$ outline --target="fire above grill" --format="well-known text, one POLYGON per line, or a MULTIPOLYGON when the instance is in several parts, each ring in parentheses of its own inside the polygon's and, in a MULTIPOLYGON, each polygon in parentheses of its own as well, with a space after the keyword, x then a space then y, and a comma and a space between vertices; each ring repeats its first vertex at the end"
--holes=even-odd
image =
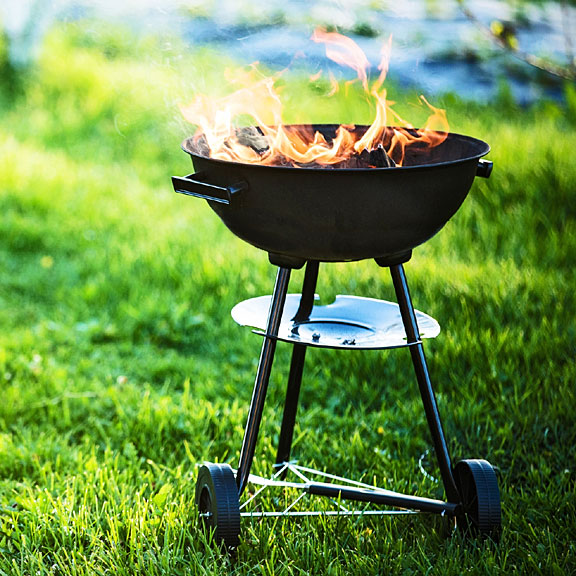
MULTIPOLYGON (((364 168, 362 163, 326 166, 288 166, 239 163, 211 158, 203 138, 189 138, 183 142, 183 148, 191 157, 196 173, 182 178, 173 176, 173 185, 177 192, 206 199, 228 228, 241 239, 269 253, 273 263, 297 268, 307 260, 326 261, 349 261, 374 258, 384 265, 408 261, 413 249, 435 235, 456 212, 466 197, 476 176, 489 177, 492 163, 481 159, 491 150, 485 142, 464 135, 437 132, 440 143, 432 148, 413 146, 406 149, 403 165, 379 168, 369 164, 364 168)), ((338 125, 314 125, 306 128, 318 132, 328 141, 334 138, 338 125)), ((365 131, 370 127, 358 126, 354 130, 365 131)))

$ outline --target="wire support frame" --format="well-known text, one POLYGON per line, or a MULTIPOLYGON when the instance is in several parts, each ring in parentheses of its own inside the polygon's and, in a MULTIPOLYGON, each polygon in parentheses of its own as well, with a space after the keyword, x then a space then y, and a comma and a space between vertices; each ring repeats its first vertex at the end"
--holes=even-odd
POLYGON ((419 514, 419 510, 399 509, 369 509, 368 504, 361 509, 351 509, 343 505, 340 498, 329 498, 329 501, 337 508, 332 510, 295 510, 296 506, 308 496, 312 496, 309 491, 312 485, 317 486, 335 487, 331 482, 320 482, 312 480, 314 476, 338 483, 345 487, 361 489, 374 494, 395 495, 395 492, 373 486, 369 484, 352 480, 336 475, 299 465, 294 462, 285 462, 275 465, 276 471, 269 479, 251 473, 247 482, 259 488, 244 502, 240 506, 240 516, 246 518, 316 517, 361 516, 385 516, 419 514), (286 489, 294 489, 300 492, 294 498, 289 501, 283 510, 274 511, 248 510, 251 506, 255 504, 264 491, 271 488, 286 489), (288 472, 300 479, 297 481, 288 481, 282 479, 288 472))

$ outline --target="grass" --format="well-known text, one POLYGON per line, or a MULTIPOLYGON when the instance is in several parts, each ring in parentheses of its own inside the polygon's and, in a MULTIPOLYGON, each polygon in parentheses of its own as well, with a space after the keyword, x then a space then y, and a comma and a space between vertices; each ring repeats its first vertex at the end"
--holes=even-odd
MULTIPOLYGON (((52 33, 36 67, 26 74, 20 94, 0 94, 0 503, 0 574, 463 574, 568 574, 576 572, 575 450, 576 254, 574 90, 568 86, 566 105, 546 103, 520 111, 503 97, 494 107, 467 103, 449 95, 444 100, 454 130, 490 141, 495 169, 491 179, 477 182, 461 210, 440 234, 417 250, 406 268, 416 306, 440 320, 444 332, 425 346, 453 458, 484 457, 498 466, 504 513, 501 543, 445 536, 439 518, 423 516, 356 520, 331 518, 245 522, 241 547, 233 558, 220 554, 198 528, 193 500, 196 465, 206 459, 236 463, 261 340, 228 318, 235 302, 271 291, 274 273, 265 255, 234 238, 203 203, 175 196, 168 177, 190 169, 179 143, 188 132, 175 106, 192 92, 217 83, 217 55, 165 53, 150 40, 137 41, 111 32, 105 47, 76 25, 52 33)), ((316 350, 308 356, 294 451, 301 462, 401 490, 442 497, 441 486, 419 471, 418 461, 430 444, 406 350, 394 352, 342 353, 316 350)), ((338 293, 394 299, 389 275, 370 262, 323 266, 318 291, 328 298, 338 293)), ((311 89, 300 83, 288 98, 298 120, 369 119, 369 109, 357 99, 325 101, 321 86, 311 89)), ((289 350, 279 345, 255 470, 267 474, 273 458, 289 350)), ((298 290, 302 272, 293 273, 292 290, 298 290)), ((426 461, 433 476, 437 474, 430 456, 426 461)))

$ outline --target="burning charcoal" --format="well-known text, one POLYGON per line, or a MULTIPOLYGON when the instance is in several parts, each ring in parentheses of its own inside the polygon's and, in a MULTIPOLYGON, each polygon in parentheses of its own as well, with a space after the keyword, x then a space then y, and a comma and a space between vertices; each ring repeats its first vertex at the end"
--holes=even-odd
POLYGON ((370 152, 366 149, 365 148, 362 152, 354 157, 356 159, 359 168, 366 168, 370 166, 371 164, 370 152))
POLYGON ((206 157, 210 157, 210 149, 204 135, 203 134, 200 138, 196 138, 192 141, 194 142, 193 148, 198 155, 206 157))
POLYGON ((373 149, 369 152, 369 162, 372 166, 379 167, 395 167, 396 164, 392 158, 388 155, 380 143, 377 148, 373 149))
POLYGON ((364 149, 361 153, 356 155, 349 159, 349 162, 354 159, 357 165, 355 166, 350 165, 349 167, 365 168, 374 167, 379 168, 396 166, 395 162, 388 155, 380 143, 378 147, 371 150, 364 149))
POLYGON ((354 155, 332 166, 333 168, 338 169, 352 169, 365 168, 369 167, 369 163, 365 159, 358 155, 354 155))
POLYGON ((269 148, 268 142, 265 136, 255 127, 244 127, 236 129, 236 135, 240 144, 251 148, 260 155, 263 155, 269 148))

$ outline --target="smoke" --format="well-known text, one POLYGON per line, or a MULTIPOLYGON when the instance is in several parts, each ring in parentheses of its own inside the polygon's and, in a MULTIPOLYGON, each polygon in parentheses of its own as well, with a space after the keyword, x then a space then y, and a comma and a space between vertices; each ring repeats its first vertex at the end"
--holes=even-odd
POLYGON ((8 58, 14 68, 23 68, 29 65, 37 56, 45 34, 62 13, 68 2, 64 0, 5 0, 0 5, 0 22, 3 26, 8 42, 8 58))

